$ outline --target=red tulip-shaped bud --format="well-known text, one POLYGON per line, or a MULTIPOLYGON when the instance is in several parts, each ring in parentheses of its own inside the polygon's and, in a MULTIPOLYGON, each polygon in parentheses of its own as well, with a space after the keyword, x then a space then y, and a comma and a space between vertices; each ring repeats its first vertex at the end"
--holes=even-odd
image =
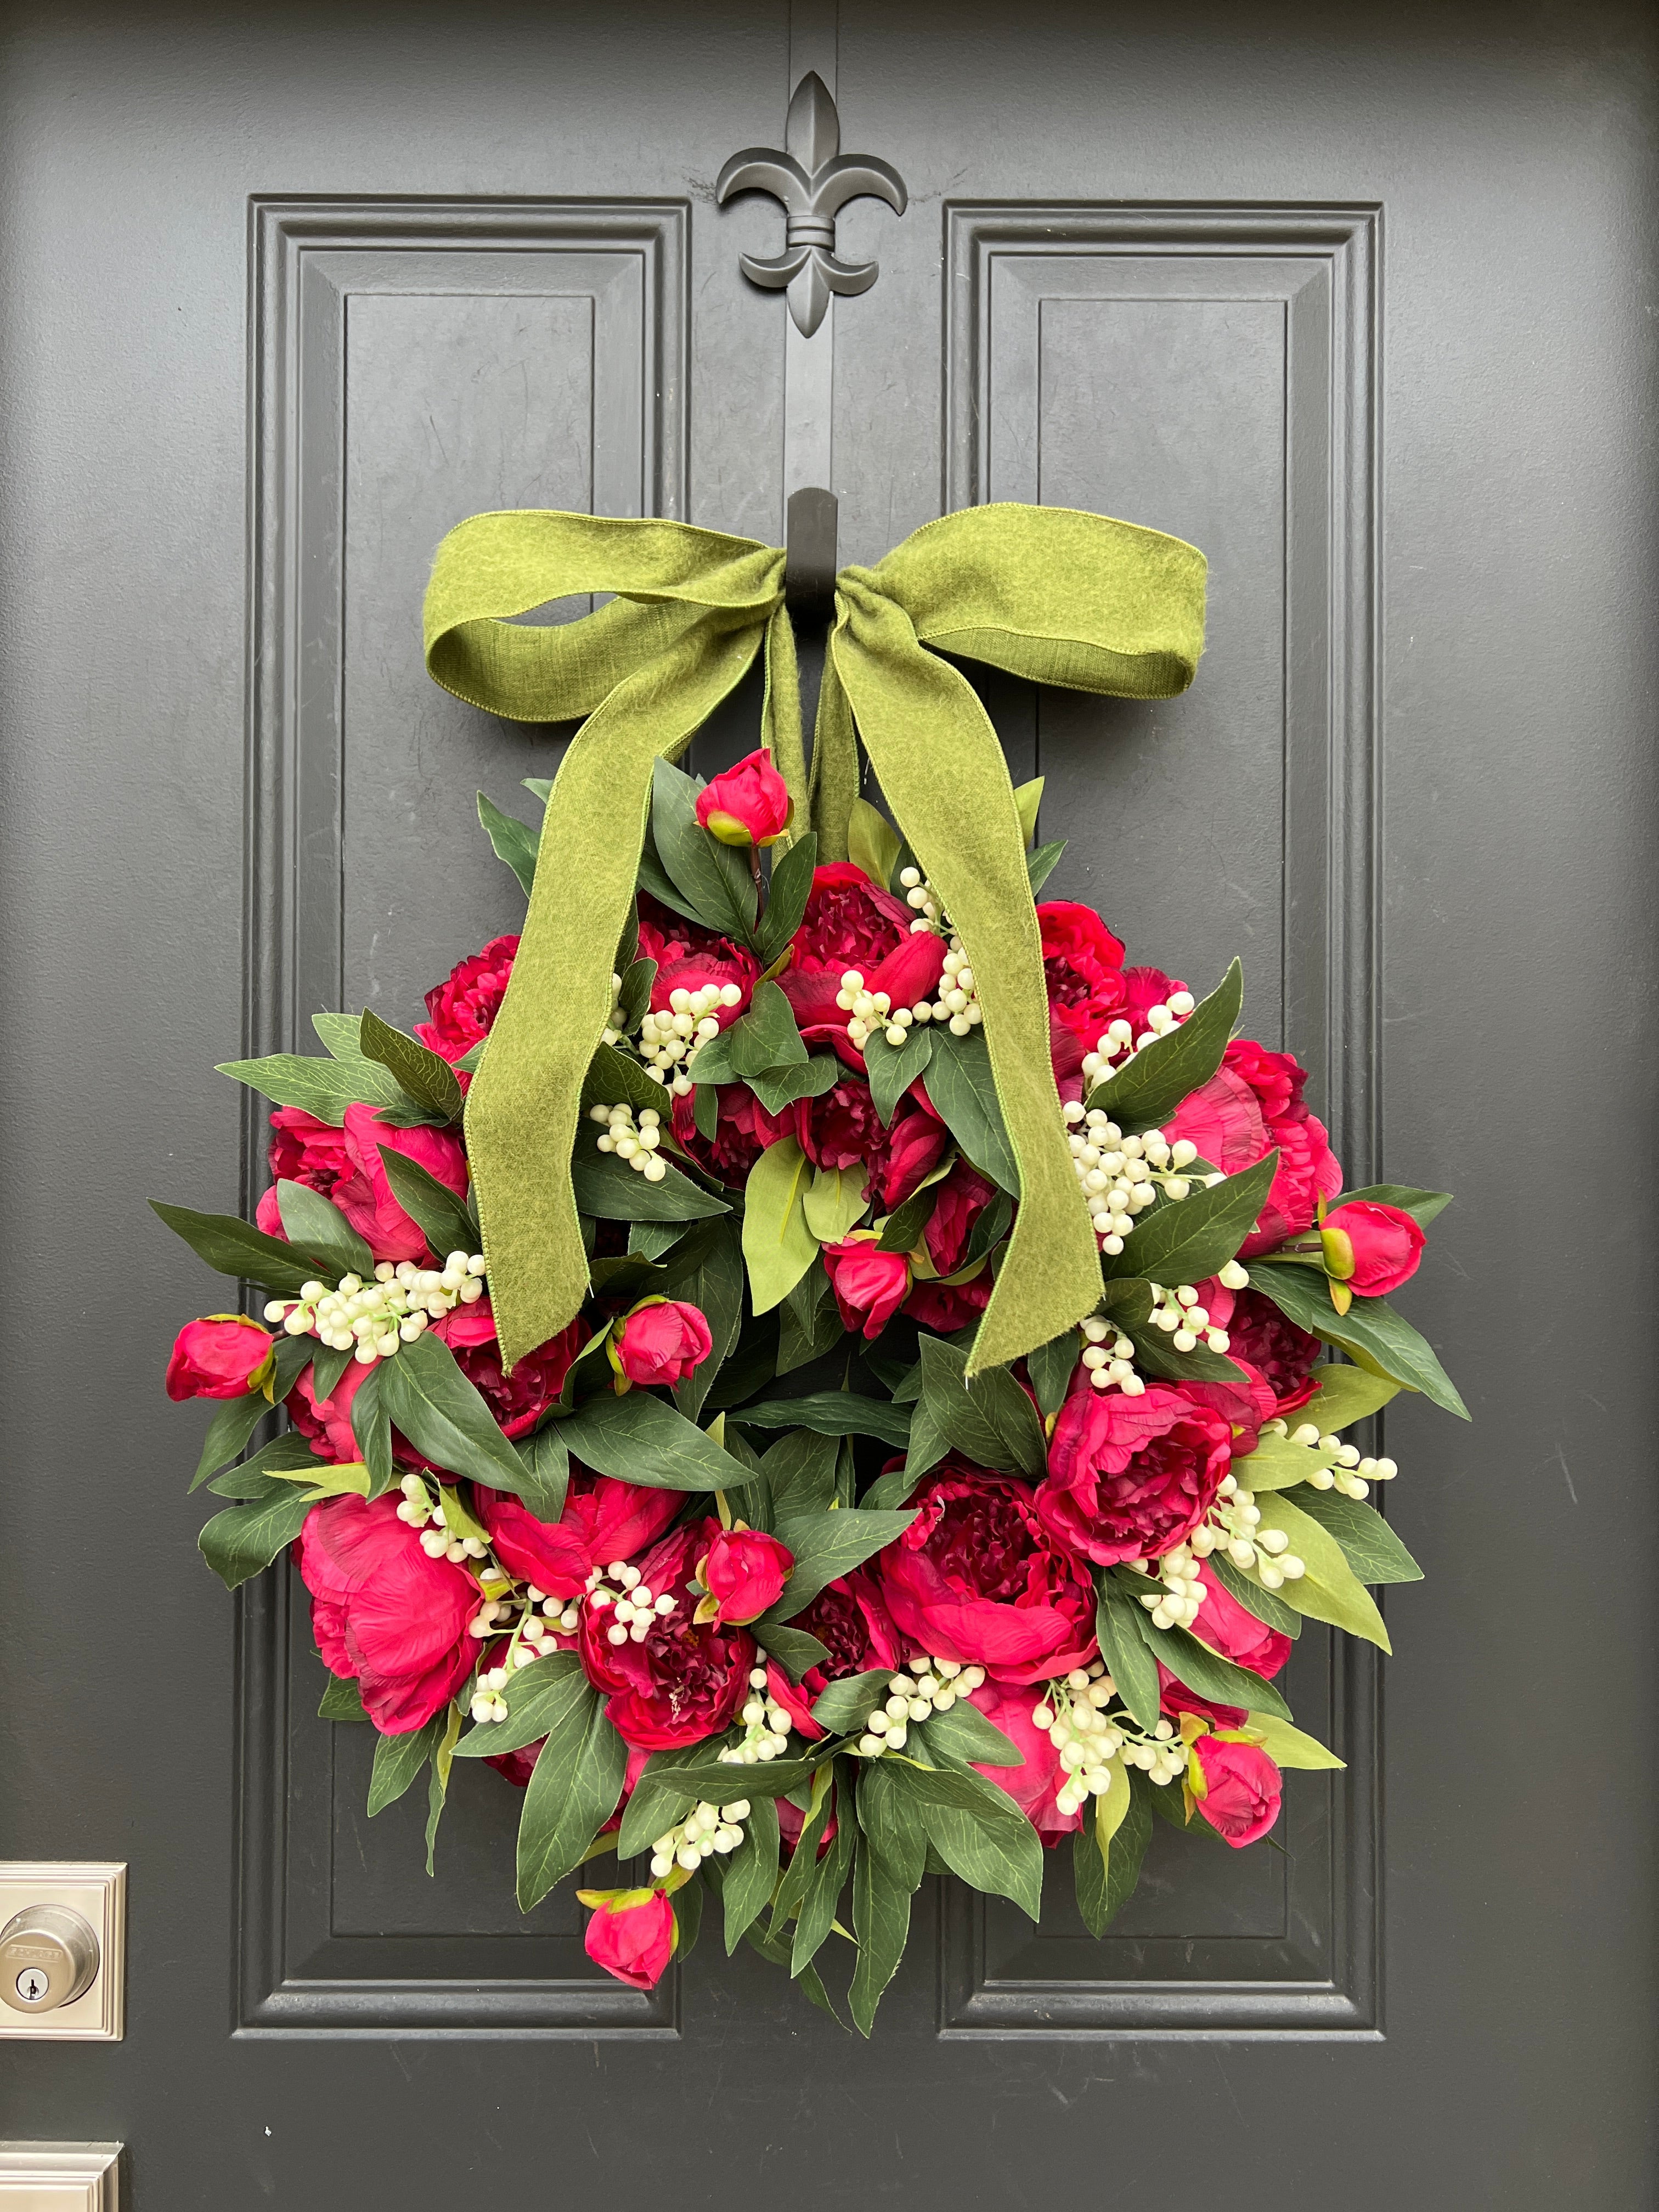
POLYGON ((274 1366, 273 1339, 264 1328, 244 1316, 219 1315, 191 1321, 178 1333, 165 1373, 168 1397, 181 1401, 195 1398, 234 1399, 265 1387, 274 1366))
POLYGON ((788 830, 792 802, 784 780, 773 767, 769 750, 763 747, 708 784, 696 798, 696 809, 698 822, 719 842, 738 847, 772 845, 788 830))
POLYGON ((584 1938, 586 1954, 614 1978, 637 1990, 653 1989, 668 1967, 677 1942, 674 1911, 669 1897, 661 1889, 647 1888, 628 1891, 578 1891, 579 1900, 594 1908, 584 1938))
POLYGON ((1425 1242, 1424 1232, 1413 1216, 1398 1207, 1370 1200, 1351 1200, 1327 1214, 1320 1232, 1326 1271, 1331 1277, 1360 1296, 1383 1296, 1401 1285, 1416 1272, 1425 1242))

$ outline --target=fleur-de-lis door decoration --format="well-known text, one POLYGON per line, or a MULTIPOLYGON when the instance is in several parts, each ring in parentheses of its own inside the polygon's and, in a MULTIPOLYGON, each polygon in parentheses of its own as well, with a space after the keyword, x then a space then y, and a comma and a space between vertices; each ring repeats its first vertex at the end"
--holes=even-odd
POLYGON ((906 186, 893 167, 874 157, 840 155, 840 120, 834 99, 817 73, 809 73, 796 88, 787 116, 786 149, 750 148, 732 155, 720 172, 714 195, 720 204, 738 191, 763 191, 781 201, 787 216, 785 251, 774 258, 742 254, 739 264, 750 281, 765 289, 787 289, 791 316, 804 336, 811 337, 823 321, 831 295, 854 295, 868 290, 878 275, 879 263, 846 264, 836 255, 836 217, 850 199, 864 196, 880 198, 902 216, 907 205, 906 186))

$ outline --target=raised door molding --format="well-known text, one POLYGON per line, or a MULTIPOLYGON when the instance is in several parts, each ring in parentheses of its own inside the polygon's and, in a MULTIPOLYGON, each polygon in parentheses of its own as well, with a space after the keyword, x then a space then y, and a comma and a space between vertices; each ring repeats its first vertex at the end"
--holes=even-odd
MULTIPOLYGON (((313 1011, 377 1001, 403 1022, 414 994, 505 922, 492 916, 500 872, 477 830, 471 792, 487 781, 510 804, 516 775, 550 768, 546 732, 512 731, 440 692, 422 667, 418 611, 436 542, 465 515, 492 507, 555 507, 621 515, 684 513, 688 207, 681 202, 349 200, 258 199, 251 209, 248 1051, 313 1050, 313 1011)), ((314 1717, 320 1678, 303 1600, 283 1565, 240 1592, 239 2033, 674 2033, 676 1981, 641 1995, 603 1975, 584 1955, 580 1911, 566 1891, 521 1922, 511 1898, 515 1794, 493 1776, 468 1776, 446 1816, 436 1884, 423 1875, 423 1788, 362 1833, 370 1732, 314 1717)), ((246 1195, 264 1186, 262 1102, 249 1103, 246 1195)))
POLYGON ((119 2212, 119 2160, 122 2145, 108 2142, 78 2144, 0 2142, 0 2212, 119 2212))
MULTIPOLYGON (((945 507, 1006 500, 1082 507, 1157 526, 1202 544, 1210 556, 1210 641, 1197 684, 1176 702, 1109 702, 1000 685, 995 708, 1021 775, 1046 774, 1045 811, 1092 872, 1086 887, 1141 959, 1187 960, 1204 988, 1234 949, 1245 957, 1248 1026, 1302 1056, 1352 1182, 1370 1179, 1376 1147, 1376 491, 1379 428, 1379 211, 1373 208, 974 204, 945 209, 945 507), (1140 830, 1131 852, 1113 848, 1125 793, 1140 830)), ((940 2025, 943 2034, 1376 2034, 1379 2031, 1378 1686, 1375 1653, 1310 1625, 1289 1667, 1290 1694, 1299 1719, 1349 1761, 1346 1774, 1293 1776, 1280 1842, 1246 1854, 1157 1829, 1142 1887, 1099 1945, 1074 1916, 1066 1850, 1055 1853, 1043 1926, 1035 1931, 1013 1908, 950 1884, 941 1936, 940 2025)))

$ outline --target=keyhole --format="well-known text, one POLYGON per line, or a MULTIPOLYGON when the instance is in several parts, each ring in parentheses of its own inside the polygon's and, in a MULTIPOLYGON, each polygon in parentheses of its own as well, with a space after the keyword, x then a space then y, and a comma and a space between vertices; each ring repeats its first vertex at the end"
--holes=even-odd
POLYGON ((28 2003, 38 2003, 45 1998, 48 1992, 50 1985, 46 1976, 34 1969, 27 1969, 17 1977, 16 1985, 19 1995, 28 2003))

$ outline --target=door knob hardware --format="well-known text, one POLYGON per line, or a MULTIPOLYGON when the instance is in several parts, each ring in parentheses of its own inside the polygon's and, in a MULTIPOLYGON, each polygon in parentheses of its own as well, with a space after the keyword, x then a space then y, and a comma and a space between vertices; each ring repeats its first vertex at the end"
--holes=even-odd
POLYGON ((113 1863, 0 1862, 0 2039, 119 2039, 124 2029, 125 1867, 113 1863))

